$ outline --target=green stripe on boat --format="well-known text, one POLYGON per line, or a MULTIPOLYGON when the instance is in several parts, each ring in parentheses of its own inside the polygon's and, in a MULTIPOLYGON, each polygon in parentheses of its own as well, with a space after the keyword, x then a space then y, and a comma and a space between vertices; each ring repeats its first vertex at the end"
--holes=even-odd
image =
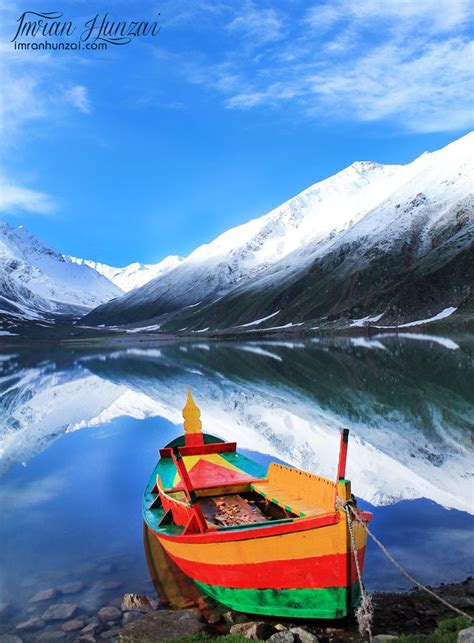
POLYGON ((228 588, 210 585, 195 581, 199 588, 214 599, 236 611, 271 616, 275 613, 282 617, 315 618, 336 619, 348 615, 348 608, 352 611, 360 600, 360 588, 357 581, 350 590, 342 588, 308 589, 250 589, 228 588), (348 590, 351 595, 350 605, 348 605, 347 594, 348 590))

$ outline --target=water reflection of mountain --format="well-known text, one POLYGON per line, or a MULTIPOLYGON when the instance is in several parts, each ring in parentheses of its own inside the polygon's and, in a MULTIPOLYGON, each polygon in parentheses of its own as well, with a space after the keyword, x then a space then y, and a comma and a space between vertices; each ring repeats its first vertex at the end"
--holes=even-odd
MULTIPOLYGON (((8 431, 7 447, 16 441, 15 434, 24 431, 32 441, 40 434, 43 441, 62 431, 105 422, 118 415, 160 415, 177 424, 187 384, 191 384, 199 401, 206 428, 228 439, 237 439, 242 447, 276 456, 293 464, 331 476, 334 472, 339 427, 349 426, 352 436, 349 472, 357 494, 375 504, 391 503, 400 499, 426 497, 446 506, 471 511, 469 476, 473 421, 472 342, 465 341, 443 345, 433 342, 384 338, 371 342, 348 340, 299 343, 285 342, 213 345, 204 343, 169 345, 158 350, 128 349, 101 354, 78 354, 65 365, 49 362, 23 368, 12 364, 15 393, 6 395, 5 377, 0 382, 3 428, 8 431), (74 386, 76 405, 60 403, 69 381, 74 386), (49 414, 41 410, 42 401, 50 406, 49 414)), ((43 448, 38 444, 31 454, 43 448)))

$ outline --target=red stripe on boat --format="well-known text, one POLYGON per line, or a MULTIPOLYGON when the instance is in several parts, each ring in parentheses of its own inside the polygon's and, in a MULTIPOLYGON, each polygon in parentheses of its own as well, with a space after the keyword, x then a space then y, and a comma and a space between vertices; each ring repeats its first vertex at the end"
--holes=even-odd
MULTIPOLYGON (((351 553, 351 577, 349 583, 347 578, 348 566, 348 554, 335 554, 303 559, 285 560, 247 564, 224 564, 200 563, 183 559, 168 553, 184 573, 196 581, 207 584, 242 589, 265 589, 275 587, 279 589, 319 588, 340 587, 351 585, 357 580, 357 573, 353 558, 351 553)), ((365 547, 358 551, 358 558, 362 569, 365 553, 365 547)))

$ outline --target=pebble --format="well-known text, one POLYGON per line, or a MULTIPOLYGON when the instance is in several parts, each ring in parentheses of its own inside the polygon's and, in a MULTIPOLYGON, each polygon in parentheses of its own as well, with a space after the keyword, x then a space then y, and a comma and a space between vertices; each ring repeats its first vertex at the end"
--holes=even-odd
POLYGON ((122 618, 122 611, 118 607, 112 606, 105 606, 99 610, 98 615, 102 622, 106 622, 111 621, 111 622, 116 621, 122 618))
POLYGON ((65 620, 69 619, 74 615, 78 608, 78 604, 64 603, 58 603, 50 606, 44 613, 42 617, 45 621, 61 620, 65 620))
POLYGON ((282 630, 284 631, 279 631, 275 633, 267 640, 272 643, 294 643, 298 640, 293 632, 289 630, 282 630))
POLYGON ((74 619, 69 621, 68 621, 61 626, 63 631, 66 632, 70 632, 78 630, 83 628, 85 624, 84 620, 78 619, 74 619))
POLYGON ((0 643, 23 643, 23 640, 19 637, 15 635, 9 634, 5 634, 0 636, 0 643))
POLYGON ((93 634, 86 634, 82 635, 82 633, 75 641, 74 643, 96 643, 96 639, 97 640, 93 634))
POLYGON ((474 626, 470 627, 460 631, 458 634, 458 643, 474 643, 474 626))
POLYGON ((122 623, 122 625, 125 625, 134 621, 138 618, 141 617, 142 613, 141 612, 131 611, 126 611, 123 616, 122 623))
POLYGON ((130 593, 124 595, 121 605, 121 609, 124 611, 131 611, 148 612, 156 610, 158 607, 158 602, 154 599, 151 598, 144 595, 130 593))
POLYGON ((81 631, 81 635, 84 634, 94 634, 99 627, 99 625, 95 623, 88 623, 81 631))
POLYGON ((296 636, 296 640, 300 643, 317 643, 319 639, 317 636, 307 631, 300 627, 295 627, 288 630, 296 636))
POLYGON ((118 628, 114 628, 116 629, 109 630, 105 632, 104 632, 100 635, 101 639, 105 639, 105 640, 113 638, 118 636, 120 629, 118 628))
POLYGON ((118 589, 123 585, 120 581, 111 580, 109 581, 104 581, 100 583, 99 589, 103 591, 108 591, 118 589))
POLYGON ((39 641, 44 641, 47 643, 50 641, 55 641, 64 640, 66 635, 62 632, 57 630, 49 630, 44 632, 34 640, 39 641))
POLYGON ((251 640, 266 640, 275 633, 275 629, 273 625, 267 622, 261 621, 250 621, 250 622, 233 625, 230 629, 230 634, 238 635, 251 640))
POLYGON ((233 625, 239 623, 243 623, 248 621, 248 619, 244 614, 236 612, 230 611, 223 613, 223 618, 225 622, 229 625, 233 625))
POLYGON ((59 595, 58 589, 48 588, 49 589, 42 590, 38 592, 30 599, 30 603, 36 603, 54 599, 59 595))
POLYGON ((86 585, 81 581, 76 581, 68 583, 59 586, 58 588, 61 593, 67 595, 78 593, 82 591, 86 585))
POLYGON ((45 621, 40 618, 32 617, 16 626, 16 630, 21 631, 28 631, 40 629, 45 626, 45 621))

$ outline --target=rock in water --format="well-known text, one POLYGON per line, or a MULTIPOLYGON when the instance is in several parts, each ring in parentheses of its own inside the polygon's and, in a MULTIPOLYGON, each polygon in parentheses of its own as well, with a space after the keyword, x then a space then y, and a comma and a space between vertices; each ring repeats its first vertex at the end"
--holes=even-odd
POLYGON ((81 592, 84 588, 85 587, 83 582, 79 581, 74 581, 76 582, 72 582, 64 584, 58 587, 59 590, 64 594, 73 594, 81 592))
POLYGON ((171 641, 203 632, 204 630, 204 625, 201 621, 199 612, 192 609, 179 610, 181 611, 165 610, 161 610, 145 614, 143 617, 125 626, 119 635, 119 639, 120 643, 152 643, 166 641, 171 641))
POLYGON ((16 630, 21 631, 25 631, 36 630, 42 628, 45 624, 44 620, 37 618, 33 617, 21 623, 16 626, 16 630))
POLYGON ((50 606, 44 613, 42 617, 45 621, 64 620, 70 619, 74 615, 78 608, 77 604, 62 603, 58 603, 50 606))
POLYGON ((113 622, 122 619, 122 611, 118 607, 114 606, 106 606, 99 610, 98 615, 102 622, 113 622))
POLYGON ((0 636, 0 643, 23 643, 23 640, 19 637, 15 635, 7 634, 5 634, 0 636))
POLYGON ((50 588, 37 592, 30 600, 31 603, 35 603, 50 600, 55 598, 59 595, 59 591, 52 588, 50 588))
POLYGON ((123 611, 131 611, 148 612, 156 610, 158 606, 158 602, 156 600, 151 598, 144 595, 129 593, 124 595, 121 607, 123 611))
POLYGON ((85 622, 83 620, 79 619, 75 619, 68 621, 62 625, 62 630, 65 632, 70 632, 75 631, 81 629, 85 626, 85 622))

